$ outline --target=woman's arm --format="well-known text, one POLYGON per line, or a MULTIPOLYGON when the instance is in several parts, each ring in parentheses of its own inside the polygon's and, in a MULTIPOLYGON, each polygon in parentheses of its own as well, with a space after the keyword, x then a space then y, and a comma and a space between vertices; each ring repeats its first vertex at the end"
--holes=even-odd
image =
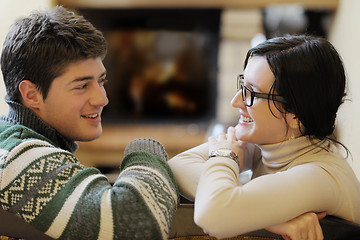
MULTIPOLYGON (((213 151, 209 149, 209 143, 205 143, 200 145, 183 152, 177 155, 168 161, 171 169, 174 174, 180 193, 185 197, 191 200, 195 199, 196 190, 202 170, 204 169, 204 165, 209 158, 209 152, 213 151)), ((242 157, 238 151, 237 153, 239 156, 239 160, 242 164, 242 170, 245 171, 250 169, 254 166, 254 161, 259 161, 259 149, 254 145, 248 143, 244 145, 242 151, 243 155, 242 157)))
MULTIPOLYGON (((336 184, 329 184, 332 180, 328 173, 320 167, 314 164, 305 164, 293 167, 285 171, 279 172, 258 177, 243 185, 238 182, 238 167, 232 159, 221 157, 215 157, 209 159, 204 165, 199 181, 196 193, 194 218, 196 223, 211 235, 221 238, 235 236, 247 232, 286 222, 304 213, 312 211, 319 212, 335 209, 338 202, 338 193, 336 188, 336 184)), ((229 128, 227 134, 220 134, 217 138, 213 137, 209 137, 209 151, 216 149, 225 147, 233 149, 233 144, 237 143, 233 128, 229 128)), ((241 144, 236 146, 241 148, 241 144)))
POLYGON ((201 173, 208 158, 208 144, 204 142, 204 144, 197 146, 177 155, 168 161, 168 163, 174 175, 181 194, 188 199, 194 201, 195 197, 196 190, 201 173))
POLYGON ((207 162, 200 178, 196 194, 195 207, 195 222, 209 234, 220 238, 234 236, 251 231, 264 228, 276 224, 283 223, 300 215, 308 211, 320 212, 335 208, 338 196, 329 183, 325 171, 310 165, 304 165, 295 167, 286 171, 259 177, 244 185, 240 185, 237 180, 236 169, 233 165, 230 159, 214 159, 207 160, 207 162))

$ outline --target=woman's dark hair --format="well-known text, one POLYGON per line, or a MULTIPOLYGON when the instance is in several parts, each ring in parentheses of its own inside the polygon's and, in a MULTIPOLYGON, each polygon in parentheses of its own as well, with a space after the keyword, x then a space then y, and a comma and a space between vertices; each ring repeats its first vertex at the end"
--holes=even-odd
POLYGON ((3 47, 1 58, 1 67, 7 92, 7 99, 14 101, 21 102, 21 97, 18 87, 21 81, 25 80, 29 80, 37 85, 42 94, 43 98, 46 99, 52 80, 62 74, 65 68, 71 63, 90 58, 105 57, 107 49, 105 39, 102 33, 95 28, 92 24, 82 17, 60 6, 48 12, 34 12, 29 17, 17 20, 11 27, 6 37, 3 47))
POLYGON ((270 93, 276 93, 284 97, 287 103, 282 105, 281 110, 283 114, 292 113, 296 115, 304 127, 302 130, 302 134, 309 137, 324 140, 333 134, 335 127, 335 121, 338 109, 343 102, 345 97, 346 79, 345 72, 341 58, 332 44, 325 39, 306 35, 299 36, 289 36, 273 38, 261 43, 248 51, 245 61, 245 68, 251 56, 261 56, 265 57, 275 77, 270 93))

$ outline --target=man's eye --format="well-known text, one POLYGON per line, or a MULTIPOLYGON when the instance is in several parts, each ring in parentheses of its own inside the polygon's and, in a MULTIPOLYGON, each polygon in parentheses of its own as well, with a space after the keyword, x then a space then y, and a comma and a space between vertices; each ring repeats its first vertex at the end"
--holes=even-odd
POLYGON ((104 78, 105 79, 100 79, 99 82, 100 85, 103 86, 108 82, 108 80, 104 78))
POLYGON ((75 88, 78 89, 84 89, 89 85, 87 84, 83 84, 77 87, 75 88))

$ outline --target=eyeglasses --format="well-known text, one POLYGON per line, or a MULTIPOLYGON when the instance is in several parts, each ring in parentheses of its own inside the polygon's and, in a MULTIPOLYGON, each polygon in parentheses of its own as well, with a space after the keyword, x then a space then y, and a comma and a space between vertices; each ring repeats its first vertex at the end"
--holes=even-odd
POLYGON ((247 107, 251 107, 253 105, 254 99, 255 97, 265 99, 271 100, 283 103, 287 103, 285 99, 281 96, 273 94, 261 93, 255 92, 244 85, 244 78, 243 74, 239 74, 237 77, 237 89, 238 93, 240 90, 242 93, 242 98, 244 103, 247 107))

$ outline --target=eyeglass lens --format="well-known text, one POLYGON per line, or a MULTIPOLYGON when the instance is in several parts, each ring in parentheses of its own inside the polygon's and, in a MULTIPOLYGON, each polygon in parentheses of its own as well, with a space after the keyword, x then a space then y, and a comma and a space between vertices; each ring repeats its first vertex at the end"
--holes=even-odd
POLYGON ((243 100, 246 106, 251 106, 252 104, 252 95, 250 91, 246 87, 242 85, 242 88, 243 100))
POLYGON ((244 84, 243 79, 244 79, 242 75, 241 74, 238 78, 238 91, 241 90, 242 94, 242 98, 245 105, 247 106, 251 106, 253 101, 252 94, 250 90, 244 86, 244 84))

